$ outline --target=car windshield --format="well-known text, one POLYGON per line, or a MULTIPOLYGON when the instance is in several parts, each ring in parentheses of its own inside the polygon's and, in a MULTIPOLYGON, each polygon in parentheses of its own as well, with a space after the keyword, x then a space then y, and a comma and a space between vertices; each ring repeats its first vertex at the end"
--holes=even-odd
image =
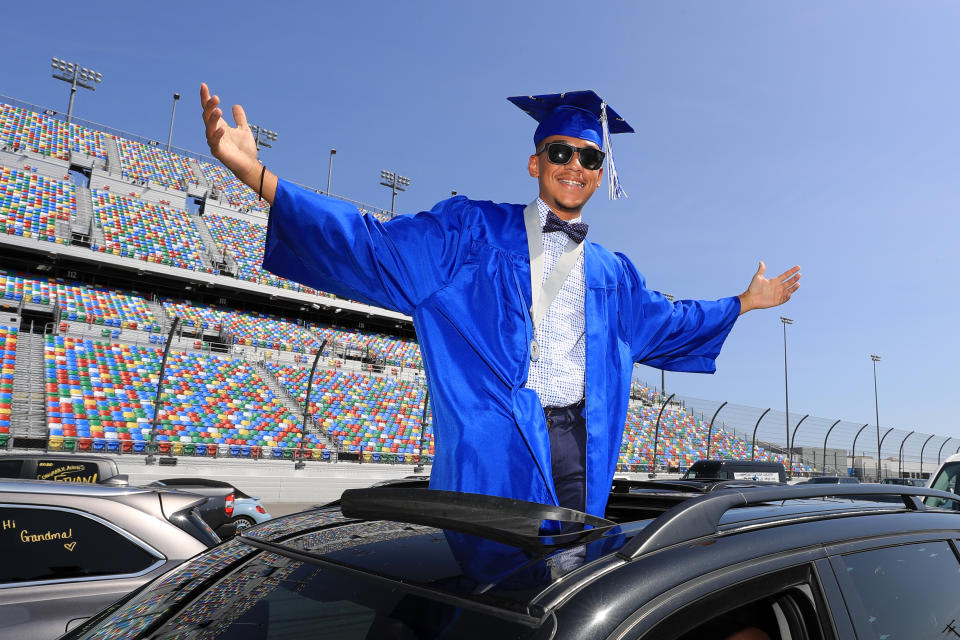
POLYGON ((711 478, 725 478, 728 476, 725 473, 721 475, 720 474, 721 463, 713 463, 709 464, 699 463, 689 469, 683 476, 684 479, 711 478))
MULTIPOLYGON (((931 488, 944 491, 960 494, 960 461, 943 464, 945 465, 931 483, 931 488)), ((933 497, 928 497, 923 500, 929 506, 960 510, 960 503, 939 498, 933 497)))
POLYGON ((321 627, 338 639, 397 638, 496 638, 500 640, 537 638, 551 627, 530 603, 560 573, 618 549, 629 536, 622 531, 546 560, 538 555, 484 539, 425 526, 391 522, 354 522, 331 510, 318 510, 267 523, 241 538, 201 555, 68 636, 71 640, 102 638, 200 639, 313 639, 321 627), (147 637, 135 633, 149 628, 163 620, 147 637))

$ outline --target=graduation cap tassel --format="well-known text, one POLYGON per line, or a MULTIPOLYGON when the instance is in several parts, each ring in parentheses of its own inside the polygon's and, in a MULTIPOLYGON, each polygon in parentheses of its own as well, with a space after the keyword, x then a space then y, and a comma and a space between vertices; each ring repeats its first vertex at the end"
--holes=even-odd
POLYGON ((613 149, 611 144, 606 105, 605 100, 601 104, 601 113, 600 118, 602 130, 603 142, 603 146, 606 153, 607 174, 609 198, 612 200, 616 200, 627 197, 627 196, 620 183, 617 174, 614 159, 613 149))

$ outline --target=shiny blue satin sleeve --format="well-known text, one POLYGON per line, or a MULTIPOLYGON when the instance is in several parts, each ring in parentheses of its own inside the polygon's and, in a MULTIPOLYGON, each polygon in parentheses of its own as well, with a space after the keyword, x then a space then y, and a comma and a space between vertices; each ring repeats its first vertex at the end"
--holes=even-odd
POLYGON ((715 359, 740 313, 740 301, 736 296, 715 301, 680 300, 673 303, 660 293, 646 288, 644 278, 624 255, 618 254, 623 264, 628 303, 621 306, 621 332, 628 336, 632 357, 635 362, 671 371, 713 373, 716 369, 715 359))
POLYGON ((264 268, 277 275, 339 296, 409 314, 425 299, 449 281, 462 259, 461 243, 467 241, 463 232, 463 213, 470 201, 461 196, 441 202, 430 211, 411 216, 402 215, 383 224, 372 215, 363 215, 352 204, 307 190, 280 179, 269 217, 264 253, 264 268))

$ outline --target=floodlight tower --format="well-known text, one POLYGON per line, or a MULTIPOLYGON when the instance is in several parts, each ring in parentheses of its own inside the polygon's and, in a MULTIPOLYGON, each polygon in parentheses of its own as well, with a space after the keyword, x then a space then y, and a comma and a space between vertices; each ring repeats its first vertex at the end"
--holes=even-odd
POLYGON ((168 135, 168 140, 166 149, 169 153, 171 149, 172 138, 172 134, 177 104, 180 98, 180 94, 176 92, 173 95, 173 105, 171 117, 170 122, 170 127, 168 135))
POLYGON ((879 422, 878 399, 877 385, 876 368, 876 363, 881 360, 881 356, 872 353, 870 356, 873 364, 873 373, 875 393, 875 411, 877 434, 878 447, 877 468, 877 482, 881 482, 881 443, 879 422))
POLYGON ((270 142, 276 142, 278 135, 275 131, 269 130, 258 125, 248 124, 249 127, 254 136, 257 150, 259 150, 261 146, 269 148, 273 148, 270 142))
POLYGON ((336 154, 336 149, 331 147, 330 152, 328 170, 328 178, 327 182, 326 195, 330 195, 331 184, 332 178, 332 171, 333 159, 336 154))
POLYGON ((381 170, 381 185, 392 188, 391 215, 394 214, 396 196, 398 191, 405 191, 405 187, 410 186, 411 182, 409 178, 399 175, 392 171, 381 170))
POLYGON ((67 82, 71 84, 71 89, 66 122, 71 123, 75 95, 78 86, 93 91, 95 90, 95 84, 102 82, 102 74, 86 67, 82 67, 77 63, 65 61, 54 56, 51 60, 52 74, 53 78, 67 82))
MULTIPOLYGON (((665 386, 665 370, 661 368, 661 396, 666 397, 665 386)), ((667 293, 663 293, 664 297, 670 302, 673 303, 675 300, 675 295, 667 293)))
POLYGON ((784 361, 785 402, 786 441, 786 447, 788 451, 788 466, 787 473, 791 475, 792 463, 792 455, 789 416, 789 396, 788 385, 787 354, 786 327, 793 324, 793 320, 785 317, 780 317, 783 327, 784 361))

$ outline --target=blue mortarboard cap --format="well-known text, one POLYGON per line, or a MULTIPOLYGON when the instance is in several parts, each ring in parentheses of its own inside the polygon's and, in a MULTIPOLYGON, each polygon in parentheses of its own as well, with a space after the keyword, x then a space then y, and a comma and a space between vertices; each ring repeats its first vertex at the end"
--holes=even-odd
POLYGON ((634 129, 592 90, 553 94, 508 97, 508 100, 535 119, 539 124, 534 134, 534 145, 549 136, 561 135, 579 138, 595 143, 606 152, 608 183, 611 200, 626 196, 619 183, 615 167, 609 135, 619 133, 633 133, 634 129))

